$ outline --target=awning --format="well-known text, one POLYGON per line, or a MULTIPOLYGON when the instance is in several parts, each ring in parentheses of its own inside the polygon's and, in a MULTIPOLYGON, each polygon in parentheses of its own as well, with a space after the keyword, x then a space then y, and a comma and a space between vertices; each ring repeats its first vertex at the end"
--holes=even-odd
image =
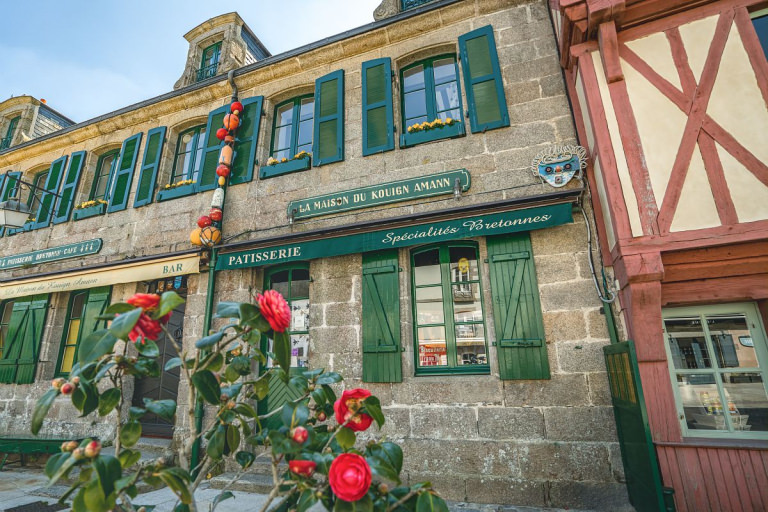
POLYGON ((62 292, 118 284, 152 280, 188 274, 199 273, 199 253, 188 254, 136 261, 132 261, 101 268, 87 268, 75 271, 22 279, 0 283, 0 300, 37 294, 62 292))

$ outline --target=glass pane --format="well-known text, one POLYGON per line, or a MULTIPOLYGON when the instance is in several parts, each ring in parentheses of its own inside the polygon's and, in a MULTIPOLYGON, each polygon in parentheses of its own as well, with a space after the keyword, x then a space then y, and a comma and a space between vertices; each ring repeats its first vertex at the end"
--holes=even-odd
POLYGON ((424 66, 420 65, 407 70, 403 74, 403 92, 409 92, 418 89, 424 89, 425 85, 423 67, 424 66))
POLYGON ((292 280, 291 297, 294 298, 309 297, 309 273, 308 269, 295 269, 292 274, 292 280))
POLYGON ((745 316, 740 314, 735 315, 707 316, 706 318, 719 368, 739 367, 744 368, 756 368, 760 366, 745 316))
POLYGON ((84 309, 85 300, 88 294, 86 293, 80 293, 75 296, 73 301, 72 306, 70 313, 70 318, 78 318, 82 317, 83 307, 84 309))
POLYGON ((279 292, 285 297, 290 297, 289 278, 289 271, 285 270, 276 273, 271 276, 270 280, 271 284, 271 288, 279 292))
POLYGON ((459 101, 458 90, 456 82, 450 82, 448 83, 436 86, 435 92, 436 110, 440 112, 448 110, 455 109, 459 106, 459 101))
POLYGON ((451 282, 477 281, 479 279, 477 259, 477 252, 475 248, 471 247, 453 247, 449 248, 451 282))
POLYGON ((413 124, 412 120, 421 116, 426 116, 427 112, 426 103, 426 94, 424 90, 417 91, 405 94, 405 117, 408 125, 413 124))
POLYGON ((460 120, 461 118, 460 109, 455 109, 442 112, 438 112, 437 117, 444 121, 449 118, 456 120, 460 120))
POLYGON ((81 319, 75 319, 70 321, 67 336, 66 345, 73 345, 77 344, 78 338, 78 332, 80 327, 81 319))
POLYGON ((427 327, 418 329, 419 347, 419 366, 447 366, 447 354, 445 338, 445 331, 444 327, 427 327))
POLYGON ((440 84, 451 81, 456 81, 456 69, 454 60, 449 58, 450 59, 442 59, 434 61, 433 66, 434 78, 435 84, 440 84))
POLYGON ((456 322, 462 322, 483 321, 483 316, 481 303, 479 283, 474 283, 470 284, 460 284, 452 286, 452 291, 454 302, 454 318, 456 322))
POLYGON ((292 131, 292 126, 288 125, 283 127, 278 128, 275 133, 275 139, 274 144, 275 150, 290 148, 292 131))
POLYGON ((290 149, 285 149, 283 150, 277 151, 273 153, 273 158, 277 159, 278 160, 282 160, 283 158, 290 159, 295 155, 291 155, 290 149))
POLYGON ((293 118, 293 103, 289 103, 279 107, 277 111, 275 125, 278 126, 283 126, 292 124, 293 118))
POLYGON ((76 349, 75 346, 66 347, 62 359, 61 367, 60 371, 63 373, 69 373, 71 370, 73 365, 75 352, 76 349))
POLYGON ((204 125, 203 127, 199 127, 197 130, 198 137, 197 141, 198 155, 200 150, 204 149, 205 145, 205 140, 206 128, 204 125))
POLYGON ((291 367, 308 367, 309 334, 299 334, 297 335, 291 335, 291 367))
POLYGON ((757 373, 725 373, 723 376, 726 399, 728 400, 727 407, 734 430, 739 431, 768 431, 768 401, 762 377, 757 373))
POLYGON ((300 121, 310 120, 314 118, 314 98, 306 98, 301 100, 300 115, 300 121))
POLYGON ((480 364, 487 364, 486 348, 485 343, 484 328, 482 324, 456 325, 456 337, 458 365, 480 364))
POLYGON ((187 132, 181 136, 181 139, 179 144, 178 153, 182 153, 183 152, 188 153, 193 151, 194 147, 194 132, 187 132))
POLYGON ((290 305, 291 309, 291 324, 290 331, 307 331, 309 328, 309 299, 293 300, 290 305))
POLYGON ((681 398, 688 429, 697 430, 726 430, 725 421, 723 415, 723 407, 715 381, 715 376, 711 374, 690 374, 688 375, 677 375, 678 388, 681 398))
POLYGON ((430 284, 437 284, 441 282, 441 278, 439 260, 439 249, 430 250, 418 253, 414 256, 414 280, 416 286, 430 284))
POLYGON ((432 286, 434 287, 420 288, 416 288, 416 298, 417 320, 417 325, 432 324, 440 324, 444 323, 444 314, 442 296, 442 286, 432 286))
POLYGON ((5 304, 3 311, 1 323, 4 325, 9 325, 14 305, 14 301, 10 301, 5 304))
POLYGON ((311 119, 306 121, 302 121, 299 126, 298 142, 298 146, 303 146, 312 143, 313 135, 313 122, 311 119))
POLYGON ((751 19, 761 45, 766 56, 768 59, 768 15, 758 17, 751 19))
POLYGON ((171 182, 176 182, 184 179, 187 175, 188 169, 191 163, 191 159, 190 155, 186 153, 183 153, 177 156, 176 165, 174 169, 174 174, 171 182))
POLYGON ((699 317, 689 317, 691 318, 668 319, 664 321, 673 362, 676 369, 699 369, 711 367, 710 356, 707 349, 701 323, 699 317))

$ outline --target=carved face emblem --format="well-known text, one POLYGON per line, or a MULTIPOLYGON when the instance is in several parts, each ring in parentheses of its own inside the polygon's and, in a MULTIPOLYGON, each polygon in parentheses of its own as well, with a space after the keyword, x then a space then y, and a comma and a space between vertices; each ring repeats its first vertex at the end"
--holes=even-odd
POLYGON ((574 151, 573 148, 565 147, 560 148, 554 147, 548 151, 537 156, 534 160, 532 168, 533 172, 539 176, 542 180, 557 188, 565 186, 574 176, 579 177, 583 164, 583 160, 578 150, 574 151))

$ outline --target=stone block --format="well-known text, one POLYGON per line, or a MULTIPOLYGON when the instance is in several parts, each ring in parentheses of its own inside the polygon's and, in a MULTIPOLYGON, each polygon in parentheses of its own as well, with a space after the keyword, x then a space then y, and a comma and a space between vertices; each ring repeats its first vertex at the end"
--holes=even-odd
MULTIPOLYGON (((568 340, 583 340, 586 336, 587 332, 583 313, 578 310, 574 311, 560 311, 543 313, 543 318, 546 340, 551 344, 568 340)), ((556 350, 555 345, 550 345, 550 350, 556 350)))
POLYGON ((314 280, 310 288, 310 299, 312 303, 318 303, 350 302, 353 298, 353 293, 350 278, 328 278, 314 280))
POLYGON ((502 383, 496 377, 490 376, 479 376, 421 377, 413 378, 393 387, 393 398, 395 404, 493 404, 500 405, 502 398, 502 383))
POLYGON ((549 311, 572 310, 578 308, 592 308, 600 304, 592 280, 577 280, 564 283, 556 283, 539 286, 542 311, 549 311))
POLYGON ((515 510, 521 510, 516 506, 537 507, 545 505, 544 496, 544 486, 542 482, 519 479, 501 478, 486 476, 468 476, 466 482, 467 496, 466 501, 473 503, 504 504, 516 504, 515 510))
POLYGON ((544 435, 544 417, 540 409, 528 407, 480 407, 478 411, 478 429, 480 437, 495 440, 520 440, 541 439, 544 435))
POLYGON ((532 123, 520 124, 511 126, 510 128, 490 131, 484 135, 486 146, 492 148, 529 148, 530 146, 547 143, 552 143, 556 141, 556 136, 553 126, 548 123, 542 122, 534 122, 532 123))
POLYGON ((558 358, 561 370, 566 373, 583 372, 597 372, 606 370, 603 353, 603 347, 609 342, 595 342, 573 341, 557 344, 558 358))
POLYGON ((539 99, 541 97, 541 93, 539 83, 535 80, 530 80, 526 81, 513 82, 507 81, 504 89, 507 102, 508 105, 515 105, 539 99))
POLYGON ((362 375, 362 363, 361 356, 357 353, 337 353, 315 352, 310 348, 310 359, 312 368, 323 368, 327 371, 332 371, 340 373, 345 379, 345 381, 353 381, 361 379, 362 375))
POLYGON ((536 155, 549 145, 538 143, 538 145, 530 147, 514 149, 500 149, 493 153, 497 169, 502 170, 515 169, 520 170, 524 169, 529 172, 526 174, 527 182, 536 183, 533 178, 535 178, 530 171, 531 164, 536 155))
POLYGON ((338 326, 359 326, 361 323, 361 309, 362 305, 359 303, 332 303, 325 305, 324 325, 331 327, 338 326))
POLYGON ((612 407, 551 407, 544 409, 544 417, 547 439, 558 441, 597 441, 616 442, 616 432, 612 407))
MULTIPOLYGON (((385 422, 380 431, 375 425, 364 432, 359 434, 358 439, 365 442, 371 439, 381 439, 385 437, 390 440, 395 440, 399 441, 409 437, 411 432, 411 409, 407 407, 384 407, 383 411, 385 418, 385 422)), ((368 387, 367 383, 362 385, 368 387)))
POLYGON ((608 451, 605 445, 596 443, 576 443, 543 442, 533 443, 519 449, 519 463, 523 478, 530 480, 597 481, 611 481, 611 474, 608 456, 608 451))
POLYGON ((436 29, 440 23, 439 11, 433 11, 420 16, 412 18, 406 22, 391 25, 386 28, 387 38, 392 43, 419 36, 436 29))
POLYGON ((562 74, 559 73, 540 78, 539 83, 542 97, 558 96, 566 94, 566 86, 562 74))
POLYGON ((477 412, 475 408, 467 407, 450 407, 423 407, 413 408, 411 415, 411 434, 413 438, 440 439, 478 439, 478 425, 476 416, 477 412))
POLYGON ((564 115, 569 115, 569 106, 567 98, 563 95, 544 98, 515 105, 509 107, 510 122, 514 125, 519 124, 531 123, 539 121, 546 121, 560 118, 564 115))
POLYGON ((420 482, 429 481, 442 498, 453 501, 466 501, 466 485, 464 476, 455 476, 441 472, 432 473, 420 472, 407 472, 407 477, 404 482, 408 485, 413 485, 420 482))
MULTIPOLYGON (((588 333, 591 338, 608 340, 610 337, 606 321, 606 317, 604 313, 601 313, 600 308, 599 308, 586 312, 587 327, 588 333)), ((605 307, 610 307, 610 305, 605 305, 605 307)))
POLYGON ((330 354, 353 353, 358 354, 360 345, 359 329, 354 326, 343 326, 341 327, 310 327, 310 337, 315 350, 321 352, 330 354))
POLYGON ((620 483, 626 483, 626 477, 622 457, 621 450, 618 442, 608 444, 611 468, 615 480, 620 483))
POLYGON ((619 483, 597 482, 560 481, 550 482, 549 493, 549 505, 555 507, 616 512, 632 512, 636 509, 630 505, 626 485, 619 483))
POLYGON ((383 30, 369 31, 362 35, 340 42, 345 55, 349 56, 367 52, 386 45, 386 32, 383 30))
POLYGON ((499 57, 499 61, 508 64, 515 64, 527 61, 534 60, 538 57, 538 52, 534 41, 526 40, 498 48, 497 51, 499 57))
POLYGON ((443 26, 451 24, 471 17, 475 15, 475 6, 474 2, 460 2, 447 6, 439 10, 440 18, 443 26))
POLYGON ((551 406, 572 406, 589 404, 586 377, 582 374, 553 374, 551 380, 504 381, 504 404, 509 407, 519 406, 517 407, 534 406, 538 407, 551 406))
POLYGON ((586 229, 582 219, 574 215, 574 223, 562 225, 544 230, 535 230, 531 232, 531 237, 534 255, 557 254, 567 253, 572 254, 586 249, 586 229))
POLYGON ((556 130, 558 143, 563 144, 572 144, 576 143, 576 132, 572 116, 571 118, 570 111, 568 114, 553 120, 556 130))
POLYGON ((384 407, 390 406, 393 402, 392 397, 392 387, 400 385, 399 383, 375 383, 361 382, 359 387, 363 387, 371 391, 372 395, 377 397, 380 401, 381 405, 384 407))
POLYGON ((502 73, 506 76, 508 72, 519 81, 534 79, 561 73, 561 69, 558 60, 551 57, 544 57, 529 61, 522 62, 517 64, 512 64, 508 66, 504 63, 501 64, 502 68, 502 73))
POLYGON ((601 371, 602 372, 588 373, 587 375, 587 379, 589 390, 590 403, 593 405, 612 405, 612 400, 610 392, 610 388, 607 376, 607 372, 601 371))
POLYGON ((518 453, 521 448, 513 443, 491 442, 485 440, 481 441, 455 440, 449 443, 438 440, 405 439, 401 445, 405 454, 403 467, 410 472, 423 472, 444 474, 483 475, 504 476, 510 478, 520 478, 520 468, 518 464, 518 453))
POLYGON ((577 278, 578 270, 574 256, 566 253, 561 255, 540 255, 535 256, 535 263, 537 279, 539 285, 573 280, 577 278))

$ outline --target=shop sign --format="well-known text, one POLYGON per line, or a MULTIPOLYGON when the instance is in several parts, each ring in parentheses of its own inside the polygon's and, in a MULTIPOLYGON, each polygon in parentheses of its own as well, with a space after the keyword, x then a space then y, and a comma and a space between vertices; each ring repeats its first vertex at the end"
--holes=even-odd
POLYGON ((95 254, 99 252, 102 247, 102 239, 94 239, 86 241, 25 253, 0 258, 0 269, 8 269, 21 267, 62 260, 87 255, 95 254))
POLYGON ((297 219, 313 217, 397 202, 440 195, 452 194, 457 187, 457 179, 459 192, 466 192, 470 187, 470 174, 465 168, 451 171, 348 190, 289 202, 287 216, 297 219))
POLYGON ((530 208, 474 217, 447 220, 412 226, 296 243, 253 249, 221 255, 216 265, 217 270, 234 269, 357 253, 458 239, 534 230, 572 222, 571 203, 554 205, 530 208))

